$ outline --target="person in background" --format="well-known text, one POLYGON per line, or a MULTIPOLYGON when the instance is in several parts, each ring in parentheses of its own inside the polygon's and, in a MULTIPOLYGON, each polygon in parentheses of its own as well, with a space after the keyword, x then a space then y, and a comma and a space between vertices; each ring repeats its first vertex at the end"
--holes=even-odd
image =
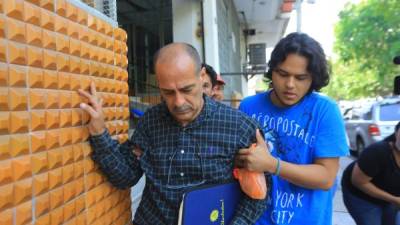
POLYGON ((265 136, 265 141, 258 135, 256 149, 241 149, 236 159, 236 165, 251 171, 272 173, 272 186, 266 211, 255 224, 260 225, 282 224, 287 225, 326 225, 332 223, 333 187, 339 167, 339 157, 348 155, 344 124, 337 104, 328 97, 317 93, 320 89, 329 83, 329 67, 324 53, 319 43, 305 33, 291 33, 279 41, 272 53, 268 64, 269 68, 266 77, 272 81, 272 89, 260 94, 246 98, 242 102, 239 109, 256 119, 262 125, 265 136))
POLYGON ((225 82, 222 78, 220 74, 217 74, 216 81, 217 81, 215 86, 213 88, 213 93, 212 98, 217 101, 223 101, 224 99, 224 90, 225 82))
MULTIPOLYGON (((89 101, 89 104, 81 103, 81 108, 90 114, 91 118, 88 127, 90 134, 90 143, 93 149, 92 158, 114 186, 124 189, 134 186, 144 173, 146 180, 146 185, 138 208, 133 220, 134 225, 172 225, 178 223, 179 209, 183 194, 190 189, 202 185, 225 182, 234 179, 232 174, 234 158, 239 149, 247 147, 255 140, 255 133, 258 126, 257 122, 241 112, 233 109, 218 102, 213 101, 203 93, 203 78, 206 72, 201 67, 200 56, 193 46, 183 43, 173 43, 162 47, 154 57, 156 78, 159 87, 163 102, 147 110, 140 119, 131 139, 121 144, 112 139, 105 126, 101 102, 96 93, 94 83, 91 84, 91 93, 79 89, 80 94, 89 101)), ((240 200, 230 225, 244 225, 253 224, 265 210, 266 200, 255 200, 243 195, 240 200)))
POLYGON ((213 67, 207 64, 203 63, 201 68, 205 68, 205 72, 207 76, 203 76, 203 90, 206 95, 211 98, 214 94, 214 88, 217 84, 217 74, 213 68, 213 67))
POLYGON ((400 121, 395 127, 395 131, 393 134, 381 141, 370 145, 362 152, 358 159, 350 164, 345 170, 343 174, 342 181, 343 200, 348 211, 358 225, 400 225, 400 215, 399 211, 400 207, 400 121))

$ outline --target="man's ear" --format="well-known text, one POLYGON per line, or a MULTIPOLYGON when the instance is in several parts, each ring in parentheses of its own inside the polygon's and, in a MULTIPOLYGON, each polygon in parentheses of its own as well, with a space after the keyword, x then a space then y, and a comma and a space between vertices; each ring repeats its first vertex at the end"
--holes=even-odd
POLYGON ((200 71, 200 78, 204 83, 205 76, 207 76, 205 67, 202 67, 200 71))

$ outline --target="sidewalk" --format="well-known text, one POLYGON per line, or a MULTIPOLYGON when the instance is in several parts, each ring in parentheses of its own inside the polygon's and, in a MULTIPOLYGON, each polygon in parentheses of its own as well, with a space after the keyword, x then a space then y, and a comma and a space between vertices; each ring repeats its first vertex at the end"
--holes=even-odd
POLYGON ((346 208, 344 205, 342 198, 342 192, 340 183, 342 176, 342 174, 344 170, 347 166, 349 164, 354 160, 354 158, 350 156, 351 157, 344 157, 340 159, 340 167, 338 173, 338 184, 333 203, 333 225, 356 225, 354 221, 351 217, 346 208))

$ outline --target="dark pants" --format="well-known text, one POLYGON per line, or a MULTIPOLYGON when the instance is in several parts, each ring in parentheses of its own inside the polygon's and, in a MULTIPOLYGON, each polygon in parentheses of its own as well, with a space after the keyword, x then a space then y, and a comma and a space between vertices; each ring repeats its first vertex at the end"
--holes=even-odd
POLYGON ((396 214, 398 218, 399 210, 392 204, 380 205, 372 203, 356 196, 349 192, 346 188, 342 186, 343 198, 344 203, 347 209, 352 217, 355 221, 357 225, 400 225, 399 219, 396 219, 396 214))

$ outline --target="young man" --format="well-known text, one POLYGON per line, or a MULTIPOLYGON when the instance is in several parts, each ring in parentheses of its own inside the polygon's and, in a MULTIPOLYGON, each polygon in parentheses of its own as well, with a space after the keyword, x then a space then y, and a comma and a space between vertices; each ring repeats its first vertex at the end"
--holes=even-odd
POLYGON ((238 166, 247 168, 252 171, 267 172, 275 175, 272 179, 271 199, 268 203, 266 211, 255 224, 262 225, 279 224, 292 225, 326 225, 332 223, 332 203, 333 189, 339 165, 339 157, 348 155, 348 147, 346 143, 344 125, 338 107, 333 100, 316 92, 329 83, 328 67, 324 52, 318 42, 305 34, 299 33, 292 33, 280 41, 272 52, 267 76, 272 82, 272 89, 264 93, 249 97, 243 100, 240 106, 241 110, 259 121, 265 134, 266 144, 257 131, 257 146, 253 152, 248 149, 242 149, 236 160, 238 166))
MULTIPOLYGON (((201 67, 200 57, 197 52, 192 46, 182 43, 173 43, 162 48, 155 56, 155 71, 161 95, 164 101, 148 110, 141 118, 131 139, 122 144, 112 140, 105 126, 102 111, 101 103, 96 95, 94 83, 91 88, 91 94, 80 90, 80 94, 89 100, 90 105, 82 103, 81 107, 92 116, 88 127, 91 135, 90 142, 93 149, 92 157, 112 184, 119 188, 128 188, 136 184, 144 172, 147 181, 140 204, 133 221, 134 225, 168 225, 177 224, 179 209, 183 194, 190 188, 204 184, 219 183, 232 179, 233 159, 239 149, 247 147, 254 141, 257 123, 243 113, 211 100, 203 94, 202 84, 202 77, 207 75, 201 67), (134 148, 140 148, 142 152, 139 160, 133 152, 134 148)), ((253 200, 243 195, 237 208, 231 224, 253 224, 266 208, 265 200, 253 200)))

